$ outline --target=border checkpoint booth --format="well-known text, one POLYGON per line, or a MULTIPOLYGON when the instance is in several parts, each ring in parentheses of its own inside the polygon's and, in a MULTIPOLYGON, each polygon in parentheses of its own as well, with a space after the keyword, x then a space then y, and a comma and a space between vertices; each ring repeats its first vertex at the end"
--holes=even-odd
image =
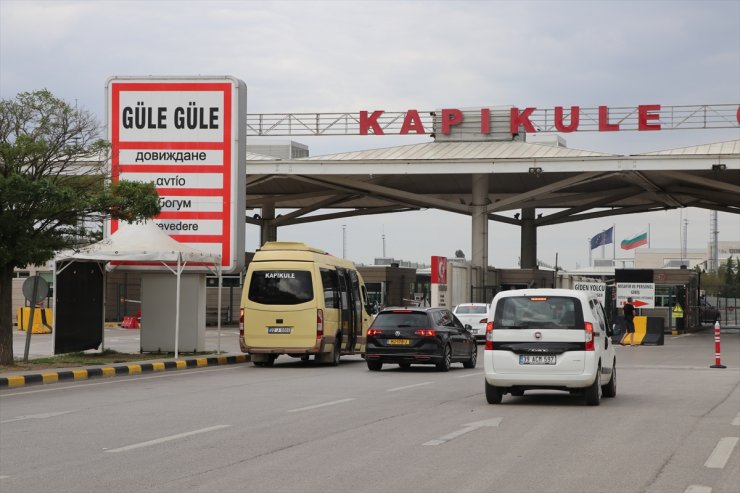
MULTIPOLYGON (((217 274, 220 287, 222 283, 221 258, 219 254, 204 252, 178 242, 165 233, 152 221, 130 224, 122 223, 117 231, 101 241, 78 249, 60 252, 54 259, 54 310, 53 347, 54 355, 105 347, 104 336, 105 304, 105 272, 120 268, 148 271, 142 277, 142 318, 140 346, 141 352, 174 352, 177 359, 179 352, 201 351, 205 349, 205 274, 209 272, 217 274)), ((218 352, 220 352, 221 322, 218 316, 218 352)), ((222 307, 219 289, 218 312, 222 307)))

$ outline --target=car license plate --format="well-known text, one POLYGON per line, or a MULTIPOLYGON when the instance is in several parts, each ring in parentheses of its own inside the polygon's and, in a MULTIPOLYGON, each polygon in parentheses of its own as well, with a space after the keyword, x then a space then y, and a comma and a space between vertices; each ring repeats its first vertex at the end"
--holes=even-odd
POLYGON ((519 365, 552 365, 556 364, 556 355, 519 355, 519 365))
POLYGON ((408 345, 410 344, 410 340, 408 339, 389 339, 388 342, 389 345, 408 345))
POLYGON ((290 328, 292 327, 268 327, 267 330, 268 334, 290 334, 292 329, 290 328))

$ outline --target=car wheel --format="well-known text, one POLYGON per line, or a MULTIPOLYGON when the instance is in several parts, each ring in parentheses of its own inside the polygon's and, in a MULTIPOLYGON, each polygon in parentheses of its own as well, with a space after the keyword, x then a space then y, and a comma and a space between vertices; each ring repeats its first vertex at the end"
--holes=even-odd
POLYGON ((435 365, 438 371, 446 372, 450 370, 452 357, 450 345, 445 345, 442 360, 435 365))
POLYGON ((367 360, 367 366, 370 371, 380 371, 382 368, 383 364, 381 361, 371 360, 367 360))
MULTIPOLYGON (((341 345, 335 340, 332 356, 332 359, 330 363, 331 366, 338 366, 340 362, 341 356, 341 345)), ((336 337, 339 339, 337 340, 341 341, 341 335, 340 335, 336 337)))
POLYGON ((409 369, 411 365, 410 363, 399 363, 399 367, 402 369, 409 369))
POLYGON ((469 359, 463 363, 464 368, 475 368, 477 363, 477 346, 474 344, 472 348, 471 354, 469 359))
POLYGON ((486 399, 489 404, 500 404, 502 400, 502 394, 498 387, 491 385, 485 380, 485 391, 486 399))
POLYGON ((608 398, 612 398, 616 396, 617 388, 617 380, 616 363, 614 363, 612 368, 612 372, 610 380, 608 384, 602 386, 602 392, 603 396, 608 398))
POLYGON ((597 373, 593 383, 585 389, 585 401, 587 405, 592 406, 598 406, 600 403, 602 395, 602 388, 599 381, 599 377, 601 370, 600 366, 597 370, 597 373))
POLYGON ((264 360, 263 366, 268 367, 272 367, 274 363, 277 358, 277 355, 269 355, 265 361, 264 360))

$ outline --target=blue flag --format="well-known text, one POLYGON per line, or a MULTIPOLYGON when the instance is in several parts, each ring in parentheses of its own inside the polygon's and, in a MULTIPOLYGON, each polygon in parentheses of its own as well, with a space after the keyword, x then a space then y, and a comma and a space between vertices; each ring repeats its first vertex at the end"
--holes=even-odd
POLYGON ((590 241, 591 247, 592 250, 602 245, 613 243, 613 227, 612 227, 592 237, 590 241))

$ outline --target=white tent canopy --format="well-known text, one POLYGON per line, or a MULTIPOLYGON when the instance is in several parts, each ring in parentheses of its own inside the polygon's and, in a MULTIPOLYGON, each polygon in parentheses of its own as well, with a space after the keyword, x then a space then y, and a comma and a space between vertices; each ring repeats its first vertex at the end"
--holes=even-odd
MULTIPOLYGON (((79 260, 106 262, 145 262, 164 267, 177 276, 176 312, 175 321, 175 357, 178 357, 180 297, 180 278, 188 263, 191 268, 195 266, 215 272, 219 279, 218 307, 217 314, 221 313, 221 255, 200 251, 173 239, 165 233, 152 220, 147 222, 130 224, 121 222, 117 231, 101 241, 75 250, 68 250, 58 253, 54 260, 55 274, 62 271, 67 266, 57 269, 57 264, 79 260)), ((220 353, 220 331, 221 321, 218 315, 219 345, 218 349, 220 353)), ((144 269, 151 268, 148 264, 144 269)))
POLYGON ((91 260, 108 261, 161 262, 176 263, 177 261, 212 265, 220 263, 220 255, 200 251, 178 242, 165 233, 152 220, 141 223, 121 223, 119 229, 108 237, 96 243, 74 250, 69 250, 61 252, 55 257, 55 261, 72 260, 91 260))

